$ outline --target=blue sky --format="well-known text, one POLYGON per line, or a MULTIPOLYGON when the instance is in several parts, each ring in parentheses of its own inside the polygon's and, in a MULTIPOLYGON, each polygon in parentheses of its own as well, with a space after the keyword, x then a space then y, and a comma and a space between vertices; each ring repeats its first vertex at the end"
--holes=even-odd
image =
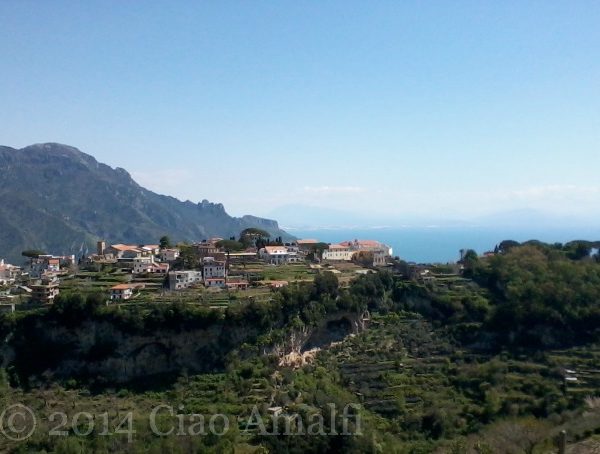
POLYGON ((124 167, 145 187, 183 199, 221 201, 232 214, 266 214, 283 205, 307 205, 355 212, 378 218, 482 216, 493 212, 531 208, 551 213, 597 219, 600 194, 600 3, 592 1, 355 2, 351 1, 79 2, 6 0, 0 3, 0 143, 15 147, 50 141, 73 145, 114 167, 124 167))

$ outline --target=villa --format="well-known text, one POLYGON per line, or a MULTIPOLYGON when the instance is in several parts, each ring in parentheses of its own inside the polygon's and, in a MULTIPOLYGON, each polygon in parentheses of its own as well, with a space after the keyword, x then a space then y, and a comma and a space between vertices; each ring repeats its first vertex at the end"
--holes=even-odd
POLYGON ((373 240, 355 240, 353 241, 347 241, 337 244, 331 244, 328 249, 323 252, 322 260, 339 261, 351 261, 356 253, 361 252, 369 252, 373 254, 373 266, 386 266, 387 260, 393 253, 392 248, 380 242, 373 240))
POLYGON ((111 300, 127 300, 133 297, 135 291, 144 288, 144 284, 119 284, 111 287, 111 297, 110 295, 111 300))
POLYGON ((276 265, 288 262, 289 254, 288 249, 284 246, 266 246, 259 250, 259 257, 267 262, 267 263, 276 265))

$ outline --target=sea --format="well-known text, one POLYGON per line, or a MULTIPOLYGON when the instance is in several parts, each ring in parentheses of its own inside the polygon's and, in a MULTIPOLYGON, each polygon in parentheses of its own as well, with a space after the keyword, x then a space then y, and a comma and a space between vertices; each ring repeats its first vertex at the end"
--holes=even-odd
POLYGON ((461 249, 473 249, 481 254, 492 249, 503 240, 513 240, 521 242, 534 239, 549 243, 564 243, 574 240, 583 240, 596 241, 600 240, 600 228, 596 227, 558 228, 553 227, 511 228, 475 227, 451 227, 432 226, 426 227, 339 228, 297 229, 290 228, 288 232, 299 238, 313 238, 328 243, 336 243, 349 240, 360 239, 373 239, 386 244, 393 248, 393 254, 408 262, 425 263, 446 263, 458 261, 461 249))

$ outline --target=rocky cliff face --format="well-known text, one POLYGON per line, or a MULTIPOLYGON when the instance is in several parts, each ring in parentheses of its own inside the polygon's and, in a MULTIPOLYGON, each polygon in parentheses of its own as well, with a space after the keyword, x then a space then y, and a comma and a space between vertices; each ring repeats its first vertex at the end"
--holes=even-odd
POLYGON ((169 235, 173 241, 196 241, 214 236, 227 237, 238 235, 245 228, 256 227, 266 230, 274 236, 292 237, 280 229, 276 221, 250 216, 239 218, 229 216, 222 204, 207 202, 193 203, 154 193, 138 185, 124 169, 113 169, 75 148, 64 145, 50 143, 30 146, 19 150, 0 146, 0 257, 19 262, 21 250, 30 249, 41 249, 51 253, 77 253, 86 246, 93 251, 97 239, 137 244, 155 242, 163 235, 169 235))
MULTIPOLYGON (((102 384, 126 383, 149 377, 171 375, 176 378, 181 372, 198 373, 225 368, 225 355, 245 342, 253 342, 260 333, 251 327, 229 327, 219 321, 203 329, 179 330, 158 329, 150 333, 131 333, 110 322, 88 320, 75 327, 60 325, 49 325, 39 319, 26 329, 33 335, 14 339, 10 333, 0 352, 3 367, 15 367, 22 379, 64 380, 75 378, 102 384)), ((361 332, 365 327, 364 316, 342 312, 330 315, 317 326, 298 331, 290 330, 288 337, 283 343, 265 348, 262 354, 274 354, 283 359, 291 354, 300 354, 310 349, 322 348, 351 334, 361 332)))

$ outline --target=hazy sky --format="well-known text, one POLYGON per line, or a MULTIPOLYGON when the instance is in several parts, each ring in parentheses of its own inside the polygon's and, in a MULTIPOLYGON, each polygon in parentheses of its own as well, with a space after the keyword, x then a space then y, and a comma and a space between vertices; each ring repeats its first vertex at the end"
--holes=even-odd
POLYGON ((385 2, 381 1, 213 1, 209 2, 51 1, 4 0, 0 2, 0 143, 15 147, 50 141, 73 145, 114 167, 124 167, 147 188, 184 199, 222 201, 231 214, 266 214, 280 205, 301 204, 396 216, 420 214, 458 217, 529 207, 555 213, 598 214, 600 192, 600 1, 385 2))

